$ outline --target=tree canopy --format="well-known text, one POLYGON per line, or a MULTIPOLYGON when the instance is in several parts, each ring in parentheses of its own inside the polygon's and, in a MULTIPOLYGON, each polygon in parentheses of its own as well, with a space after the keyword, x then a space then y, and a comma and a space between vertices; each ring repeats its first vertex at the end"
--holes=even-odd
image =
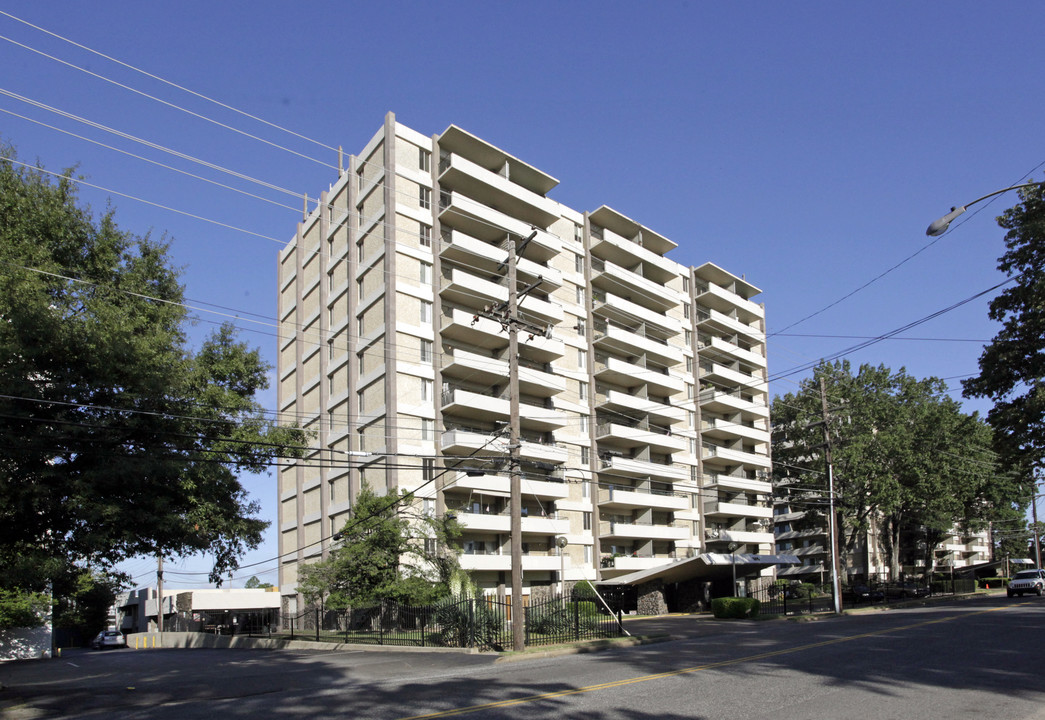
POLYGON ((863 365, 855 375, 847 362, 819 365, 799 391, 774 400, 773 456, 778 484, 804 488, 797 496, 811 524, 826 525, 827 478, 824 457, 824 420, 819 384, 824 378, 829 409, 826 423, 833 450, 834 477, 841 555, 850 554, 868 532, 877 532, 895 578, 902 560, 915 560, 914 551, 920 544, 927 554, 956 523, 974 531, 1012 506, 1005 479, 998 476, 990 447, 991 429, 976 416, 962 413, 958 403, 945 395, 946 385, 936 378, 917 380, 902 369, 895 373, 883 366, 863 365))
POLYGON ((1045 464, 1045 184, 1020 190, 1022 202, 1004 212, 998 219, 998 224, 1009 232, 1005 235, 1006 251, 999 261, 998 269, 1017 281, 989 302, 989 317, 1002 324, 1002 328, 984 349, 979 359, 979 376, 963 381, 964 394, 969 397, 983 397, 994 401, 986 419, 995 431, 995 445, 1005 463, 1021 474, 1028 487, 1040 477, 1045 464))
POLYGON ((301 567, 298 588, 308 602, 321 603, 333 609, 366 606, 389 598, 406 603, 429 603, 450 593, 449 584, 457 568, 457 541, 460 535, 460 525, 451 517, 439 518, 427 515, 409 516, 411 504, 409 495, 402 491, 380 497, 364 482, 354 503, 350 518, 335 538, 341 541, 327 559, 301 567))
POLYGON ((187 312, 177 270, 171 264, 167 244, 119 230, 111 210, 96 219, 89 209, 79 206, 70 173, 53 182, 42 172, 15 165, 11 148, 0 151, 0 345, 0 551, 0 584, 39 590, 61 567, 106 568, 134 555, 212 553, 212 581, 229 572, 246 549, 256 547, 267 524, 237 478, 240 473, 264 471, 276 456, 298 456, 305 437, 296 429, 278 426, 266 417, 254 394, 266 387, 269 368, 257 351, 238 341, 230 325, 218 329, 194 351, 186 338, 187 312))

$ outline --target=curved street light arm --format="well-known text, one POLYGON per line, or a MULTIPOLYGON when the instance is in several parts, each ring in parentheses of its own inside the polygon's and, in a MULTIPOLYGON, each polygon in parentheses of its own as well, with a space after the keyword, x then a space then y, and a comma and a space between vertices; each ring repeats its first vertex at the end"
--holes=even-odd
POLYGON ((974 200, 961 207, 952 207, 951 212, 938 219, 929 225, 926 231, 926 235, 933 237, 941 235, 948 229, 950 223, 966 211, 968 207, 987 199, 1011 190, 1038 186, 1043 183, 1032 182, 1030 183, 1018 184, 995 191, 974 200))

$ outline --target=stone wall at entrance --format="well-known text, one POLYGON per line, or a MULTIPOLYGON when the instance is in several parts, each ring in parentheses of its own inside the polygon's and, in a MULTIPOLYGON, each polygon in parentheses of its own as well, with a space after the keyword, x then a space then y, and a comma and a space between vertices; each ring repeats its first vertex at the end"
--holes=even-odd
POLYGON ((637 613, 640 615, 663 615, 669 613, 664 594, 663 582, 658 579, 653 581, 637 586, 637 613))

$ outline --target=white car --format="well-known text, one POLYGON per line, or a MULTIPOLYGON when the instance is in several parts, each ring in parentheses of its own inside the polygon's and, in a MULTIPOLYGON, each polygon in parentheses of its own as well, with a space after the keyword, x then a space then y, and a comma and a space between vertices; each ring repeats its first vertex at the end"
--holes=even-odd
POLYGON ((1010 581, 1007 590, 1007 596, 1011 598, 1015 595, 1023 596, 1026 593, 1035 593, 1038 597, 1042 595, 1045 588, 1045 571, 1040 569, 1019 571, 1010 581))
POLYGON ((95 649, 103 649, 111 647, 126 647, 126 639, 122 633, 116 630, 106 630, 99 633, 95 637, 91 642, 91 647, 95 649))

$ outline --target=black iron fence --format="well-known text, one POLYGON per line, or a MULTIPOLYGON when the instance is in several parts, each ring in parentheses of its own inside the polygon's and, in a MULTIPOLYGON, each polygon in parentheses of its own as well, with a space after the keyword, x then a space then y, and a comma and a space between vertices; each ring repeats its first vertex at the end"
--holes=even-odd
MULTIPOLYGON (((374 606, 337 611, 314 608, 295 615, 284 615, 280 635, 291 639, 403 646, 475 648, 500 651, 514 647, 510 603, 490 598, 450 598, 430 605, 410 606, 387 600, 374 606)), ((524 607, 525 645, 534 646, 619 636, 623 633, 619 618, 600 613, 593 602, 552 599, 524 607)))
MULTIPOLYGON (((842 585, 841 602, 843 607, 850 608, 878 604, 885 604, 936 596, 972 593, 976 590, 976 579, 945 576, 935 576, 927 580, 908 579, 895 582, 885 582, 874 576, 863 582, 852 582, 842 585)), ((781 615, 810 614, 834 611, 834 597, 830 583, 825 584, 797 583, 778 583, 754 591, 749 594, 760 601, 760 615, 776 614, 781 615)))

